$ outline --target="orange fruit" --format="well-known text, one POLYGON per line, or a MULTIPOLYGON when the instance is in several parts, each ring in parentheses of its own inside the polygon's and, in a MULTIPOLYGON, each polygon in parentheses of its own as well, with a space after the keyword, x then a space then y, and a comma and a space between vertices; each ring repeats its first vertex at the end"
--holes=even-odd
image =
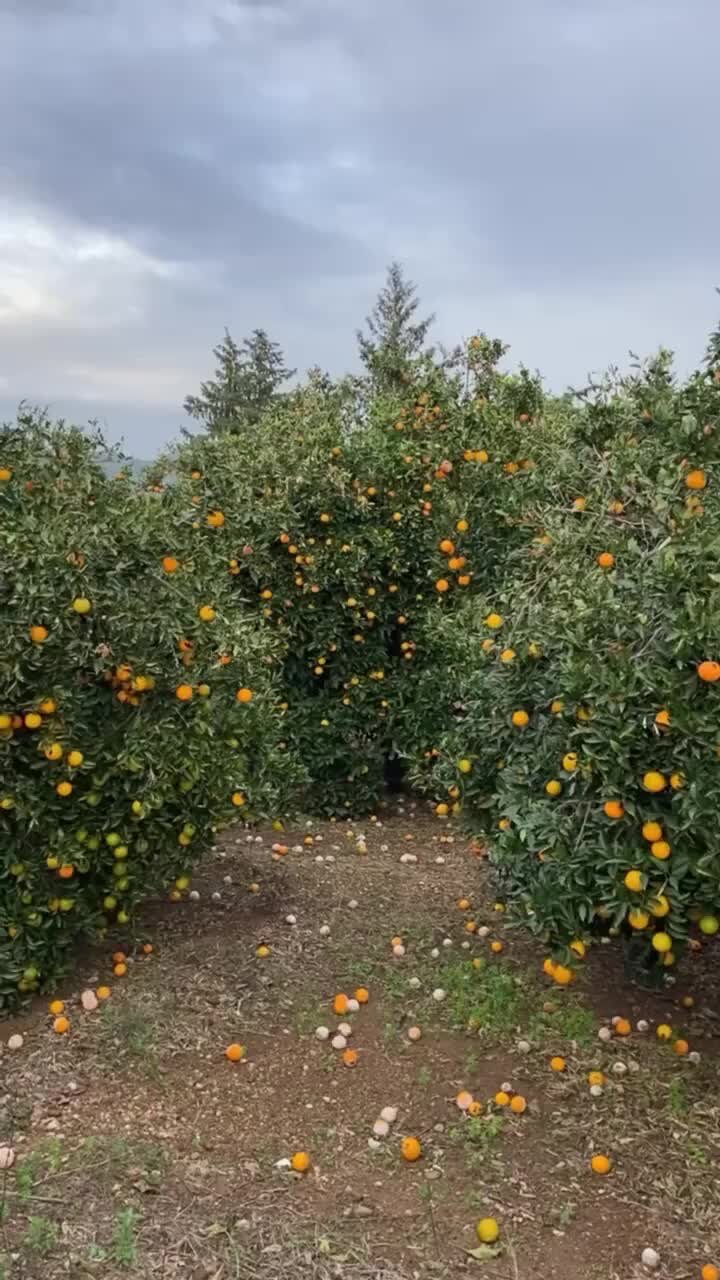
POLYGON ((643 775, 642 782, 643 787, 648 791, 652 793, 658 793, 664 790, 667 784, 667 781, 663 774, 652 770, 647 772, 643 775))
POLYGON ((439 545, 439 549, 443 554, 450 555, 454 552, 454 543, 449 539, 445 538, 440 541, 439 545))
POLYGON ((117 962, 113 968, 113 972, 116 977, 124 977, 127 973, 127 967, 126 963, 122 962, 117 962))
POLYGON ((225 523, 225 517, 222 511, 214 510, 209 512, 206 518, 206 522, 209 527, 216 528, 222 527, 225 523))
POLYGON ((697 675, 703 681, 709 683, 714 683, 720 680, 720 662, 709 660, 704 660, 697 666, 697 675))
POLYGON ((197 614, 200 620, 206 622, 210 622, 214 620, 216 616, 216 611, 211 605, 203 605, 198 608, 197 614))
POLYGON ((474 1098, 467 1109, 467 1114, 472 1117, 476 1117, 482 1114, 483 1110, 483 1106, 481 1102, 475 1099, 474 1098))
POLYGON ((529 722, 529 715, 525 710, 519 709, 512 712, 511 720, 514 727, 523 728, 527 726, 529 722))
POLYGON ((60 1016, 64 1011, 65 1006, 63 1001, 59 999, 55 999, 49 1003, 48 1010, 54 1016, 60 1016))
POLYGON ((348 1004, 348 998, 344 993, 340 993, 335 996, 333 1003, 333 1009, 335 1014, 342 1015, 347 1012, 348 1004))
POLYGON ((111 991, 109 987, 105 985, 101 985, 96 989, 95 993, 98 1000, 104 1000, 110 997, 111 991))
POLYGON ((66 1034, 70 1028, 69 1020, 63 1016, 59 1016, 54 1019, 53 1026, 53 1031, 57 1034, 66 1034))
POLYGON ((658 822, 652 821, 646 821, 642 827, 642 834, 645 840, 651 843, 657 842, 662 839, 663 831, 662 827, 658 822))
POLYGON ((490 943, 490 949, 494 954, 498 954, 502 952, 504 944, 500 941, 495 940, 490 943))
POLYGON ((720 1280, 720 1268, 719 1268, 713 1264, 705 1264, 701 1269, 700 1275, 702 1280, 720 1280))
POLYGON ((527 1103, 525 1098, 521 1095, 514 1095, 510 1102, 510 1110, 515 1114, 519 1115, 524 1113, 527 1108, 527 1103))
POLYGON ((179 562, 175 557, 169 556, 164 556, 161 562, 161 566, 164 572, 171 574, 176 572, 179 567, 179 562))
POLYGON ((609 552, 602 552, 597 557, 597 563, 600 568, 605 569, 609 569, 613 567, 615 563, 615 558, 613 554, 609 552))
POLYGON ((225 1050, 225 1057, 230 1061, 234 1063, 239 1062, 244 1057, 245 1051, 244 1047, 237 1043, 230 1043, 225 1050))
POLYGON ((242 687, 237 690, 235 697, 237 701, 242 704, 247 704, 253 700, 253 691, 246 687, 242 687))
POLYGON ((177 699, 183 702, 187 702, 191 700, 193 696, 193 690, 191 686, 186 684, 180 684, 175 691, 175 695, 177 699))
POLYGON ((672 1036, 672 1028, 667 1024, 659 1024, 656 1028, 656 1035, 658 1039, 665 1042, 670 1040, 672 1036))
POLYGON ((558 985, 567 986, 573 981, 574 975, 571 969, 561 964, 555 965, 551 976, 558 985))
POLYGON ((622 802, 618 800, 607 800, 603 806, 603 810, 606 816, 611 819, 621 819, 624 815, 624 807, 622 802))
POLYGON ((507 1092, 501 1090, 495 1094, 493 1100, 496 1106, 501 1107, 508 1107, 511 1101, 510 1096, 507 1092))
POLYGON ((358 1052, 351 1048, 346 1048, 342 1054, 342 1058, 343 1064, 347 1067, 353 1067, 357 1065, 358 1061, 358 1052))
POLYGON ((400 1148, 402 1157, 406 1162, 414 1162, 420 1159, 422 1152, 421 1144, 416 1137, 409 1136, 402 1139, 400 1148))
POLYGON ((597 1174, 602 1175, 609 1174, 611 1167, 610 1159, 606 1156, 601 1154, 597 1154, 592 1156, 590 1163, 592 1171, 597 1174))
POLYGON ((638 892, 642 891, 643 885, 643 877, 642 872, 636 869, 632 869, 627 872, 624 877, 624 884, 627 889, 632 892, 638 892))
POLYGON ((438 593, 442 594, 446 593, 449 589, 449 583, 447 579, 443 578, 438 578, 435 583, 435 588, 438 593))
POLYGON ((705 488, 707 483, 706 475, 702 469, 693 469, 685 476, 685 485, 688 489, 695 490, 701 490, 705 488))
POLYGON ((36 623, 29 628, 29 637, 33 644, 42 644, 47 640, 49 632, 45 626, 36 623))
POLYGON ((68 797, 73 792, 73 785, 68 781, 62 781, 57 784, 55 789, 58 796, 62 798, 68 797))
POLYGON ((689 1043, 684 1039, 681 1038, 676 1040, 673 1046, 673 1051, 679 1056, 685 1056, 689 1051, 689 1043))
POLYGON ((311 1162, 309 1154, 303 1151, 293 1153, 290 1161, 291 1167, 295 1172, 304 1173, 310 1168, 311 1162))
POLYGON ((631 1033, 631 1024, 626 1018, 619 1018, 614 1025, 614 1031, 616 1035, 623 1037, 629 1036, 631 1033))
POLYGON ((358 987, 354 992, 354 997, 361 1005, 369 1003, 369 991, 364 987, 358 987))
POLYGON ((606 1082, 606 1078, 603 1072, 596 1070, 588 1072, 587 1083, 591 1086, 598 1086, 602 1087, 606 1082))
POLYGON ((651 855, 660 860, 665 860, 670 856, 671 850, 669 843, 664 840, 658 840, 651 843, 651 855))
POLYGON ((565 1059, 559 1056, 555 1056, 551 1058, 549 1065, 552 1071, 560 1073, 566 1070, 566 1063, 565 1059))

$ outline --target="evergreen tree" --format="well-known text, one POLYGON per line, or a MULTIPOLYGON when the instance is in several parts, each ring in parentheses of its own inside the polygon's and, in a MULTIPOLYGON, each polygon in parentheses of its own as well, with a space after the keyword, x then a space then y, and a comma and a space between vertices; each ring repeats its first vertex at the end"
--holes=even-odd
POLYGON ((409 363, 423 352, 427 333, 434 320, 433 314, 422 321, 415 318, 419 304, 416 286, 404 276, 401 265, 394 260, 388 267, 386 281, 370 314, 366 319, 366 333, 359 329, 357 336, 362 361, 376 384, 391 387, 402 382, 409 363))
POLYGON ((256 425, 265 411, 277 400, 279 388, 296 372, 285 366, 283 353, 278 344, 272 341, 264 330, 256 329, 239 347, 226 329, 223 341, 212 350, 217 362, 215 378, 202 383, 199 395, 187 397, 183 405, 187 413, 202 423, 210 434, 237 433, 245 427, 256 425))

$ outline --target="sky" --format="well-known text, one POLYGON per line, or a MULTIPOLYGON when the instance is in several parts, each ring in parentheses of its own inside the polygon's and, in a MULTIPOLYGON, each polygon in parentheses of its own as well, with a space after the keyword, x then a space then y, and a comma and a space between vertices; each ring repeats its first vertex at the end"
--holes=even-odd
POLYGON ((0 0, 0 419, 11 417, 22 398, 82 423, 95 417, 136 456, 150 457, 186 422, 181 403, 213 369, 211 350, 227 326, 237 339, 261 326, 282 344, 289 365, 343 372, 356 365, 355 330, 371 306, 390 260, 397 257, 417 283, 425 310, 437 313, 433 338, 450 345, 480 329, 511 343, 509 361, 540 369, 552 390, 581 385, 588 373, 667 344, 684 370, 696 363, 718 318, 720 171, 718 158, 720 7, 716 0, 283 0, 0 0))

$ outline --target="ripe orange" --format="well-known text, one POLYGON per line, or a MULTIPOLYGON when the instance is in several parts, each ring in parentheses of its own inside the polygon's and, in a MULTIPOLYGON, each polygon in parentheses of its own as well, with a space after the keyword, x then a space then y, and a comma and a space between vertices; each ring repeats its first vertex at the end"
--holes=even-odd
POLYGON ((527 1108, 527 1103, 525 1098, 521 1095, 514 1095, 510 1102, 510 1110, 515 1114, 519 1115, 524 1113, 527 1108))
POLYGON ((358 1052, 351 1048, 346 1048, 342 1054, 342 1058, 343 1064, 347 1067, 355 1067, 358 1062, 358 1052))
POLYGON ((554 966, 551 976, 558 985, 567 986, 573 981, 574 975, 571 969, 560 964, 554 966))
POLYGON ((179 567, 179 562, 175 557, 169 556, 164 556, 161 562, 161 566, 164 572, 171 574, 176 572, 179 567))
POLYGON ((493 1100, 496 1106, 501 1107, 506 1107, 510 1105, 510 1096, 505 1090, 499 1090, 494 1096, 493 1100))
POLYGON ((603 1072, 596 1070, 588 1072, 587 1083, 591 1086, 598 1086, 602 1087, 606 1082, 606 1078, 603 1072))
POLYGON ((566 1070, 566 1063, 565 1059, 559 1056, 556 1056, 551 1059, 549 1064, 552 1071, 560 1073, 566 1070))
POLYGON ((185 684, 180 684, 175 691, 175 695, 177 699, 183 702, 187 702, 191 700, 193 696, 193 691, 192 686, 185 684))
POLYGON ((498 954, 502 952, 504 944, 500 941, 496 940, 490 943, 490 949, 494 954, 498 954))
POLYGON ((689 472, 685 478, 685 485, 688 489, 695 490, 701 490, 705 488, 707 483, 706 475, 702 469, 694 469, 689 472))
POLYGON ((73 787, 71 783, 67 781, 62 781, 57 784, 55 789, 58 796, 62 798, 68 797, 73 792, 73 787))
POLYGON ((35 644, 43 644, 47 639, 49 634, 47 628, 42 625, 37 624, 31 626, 29 629, 29 639, 35 644))
POLYGON ((298 1173, 306 1173, 310 1167, 311 1163, 309 1154, 303 1151, 293 1153, 291 1160, 291 1168, 298 1173))
POLYGON ((610 1159, 606 1156, 601 1154, 597 1154, 592 1156, 590 1163, 592 1171, 599 1175, 605 1175, 609 1173, 611 1168, 611 1164, 610 1159))
POLYGON ((95 993, 98 1000, 104 1000, 109 998, 111 993, 111 989, 105 985, 101 985, 96 989, 95 993))
POLYGON ((358 987, 354 993, 354 997, 358 1002, 360 1004, 367 1004, 369 1000, 369 991, 363 987, 358 987))
POLYGON ((63 1016, 59 1016, 54 1019, 53 1026, 53 1031, 57 1034, 66 1034, 70 1028, 69 1020, 63 1016))
POLYGON ((703 681, 709 683, 714 683, 720 680, 720 662, 709 660, 704 660, 697 666, 697 675, 703 681))
POLYGON ((673 1051, 679 1056, 684 1056, 688 1054, 689 1050, 689 1045, 687 1041, 681 1038, 676 1040, 673 1046, 673 1051))
POLYGON ((643 775, 642 782, 643 787, 648 791, 652 793, 658 793, 663 791, 667 785, 667 781, 663 774, 657 771, 648 771, 643 775))
POLYGON ((514 727, 523 728, 527 726, 529 722, 529 716, 527 712, 521 709, 518 709, 512 713, 511 719, 514 727))
POLYGON ((447 579, 443 578, 438 578, 435 583, 435 588, 438 593, 443 594, 447 592, 449 588, 449 583, 447 579))
POLYGON ((211 605, 203 605, 198 608, 197 614, 200 620, 206 622, 210 622, 214 620, 216 616, 216 611, 211 605))
POLYGON ((628 871, 625 875, 624 880, 624 884, 627 889, 632 892, 640 892, 643 888, 643 874, 638 870, 634 869, 628 871))
POLYGON ((59 999, 55 999, 49 1003, 48 1007, 50 1014, 57 1017, 63 1013, 65 1006, 63 1001, 59 999))
POLYGON ((662 827, 658 822, 652 821, 646 821, 642 827, 642 834, 645 840, 651 843, 657 842, 662 839, 663 831, 662 827))
POLYGON ((228 1060, 234 1063, 241 1061, 245 1054, 245 1048, 241 1045, 237 1043, 230 1043, 225 1050, 225 1055, 228 1060))
POLYGON ((705 1264, 700 1270, 701 1280, 720 1280, 720 1268, 719 1268, 713 1264, 705 1264))
POLYGON ((117 962, 113 968, 113 972, 116 977, 124 977, 127 973, 127 967, 126 963, 122 962, 117 962))
POLYGON ((333 1003, 333 1009, 336 1015, 342 1016, 347 1012, 348 1004, 348 998, 344 993, 340 993, 335 996, 333 1003))
POLYGON ((666 860, 670 855, 671 851, 671 847, 665 840, 656 840, 651 845, 651 849, 650 849, 652 856, 660 860, 666 860))
POLYGON ((421 1158, 422 1152, 421 1144, 416 1137, 409 1136, 402 1139, 401 1146, 401 1154, 403 1159, 408 1162, 414 1162, 421 1158))
POLYGON ((613 1028, 616 1035, 623 1037, 629 1036, 631 1033, 631 1024, 626 1018, 619 1018, 615 1023, 613 1028))
POLYGON ((607 800, 603 806, 603 810, 606 816, 611 819, 621 819, 625 812, 623 803, 619 800, 607 800))
POLYGON ((439 542, 439 549, 443 554, 450 555, 454 552, 454 543, 450 539, 444 538, 439 542))
POLYGON ((615 558, 613 554, 609 552, 601 552, 597 557, 597 563, 600 568, 605 569, 609 569, 613 567, 615 563, 615 558))
POLYGON ((656 1035, 659 1040, 664 1041, 669 1041, 672 1036, 672 1029, 669 1024, 659 1024, 656 1028, 656 1035))
POLYGON ((237 701, 242 704, 246 704, 252 701, 253 697, 253 691, 246 687, 242 687, 237 690, 235 697, 237 701))
POLYGON ((206 521, 208 526, 214 528, 222 527, 225 523, 225 517, 221 510, 213 510, 207 514, 206 521))

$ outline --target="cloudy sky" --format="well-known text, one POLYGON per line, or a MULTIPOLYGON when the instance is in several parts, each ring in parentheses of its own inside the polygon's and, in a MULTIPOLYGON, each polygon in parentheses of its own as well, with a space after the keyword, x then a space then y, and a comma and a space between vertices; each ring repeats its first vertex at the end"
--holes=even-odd
POLYGON ((210 350, 226 324, 237 337, 260 325, 283 343, 289 363, 341 371, 354 364, 354 329, 371 304, 390 257, 400 258, 438 319, 434 336, 449 343, 482 328, 512 343, 512 358, 540 368, 555 389, 581 382, 587 371, 666 342, 686 367, 698 358, 720 310, 713 286, 720 283, 720 163, 718 159, 720 8, 717 0, 181 0, 0 0, 0 414, 5 418, 24 397, 82 421, 97 415, 141 457, 171 437, 183 419, 182 400, 211 369, 210 350))

